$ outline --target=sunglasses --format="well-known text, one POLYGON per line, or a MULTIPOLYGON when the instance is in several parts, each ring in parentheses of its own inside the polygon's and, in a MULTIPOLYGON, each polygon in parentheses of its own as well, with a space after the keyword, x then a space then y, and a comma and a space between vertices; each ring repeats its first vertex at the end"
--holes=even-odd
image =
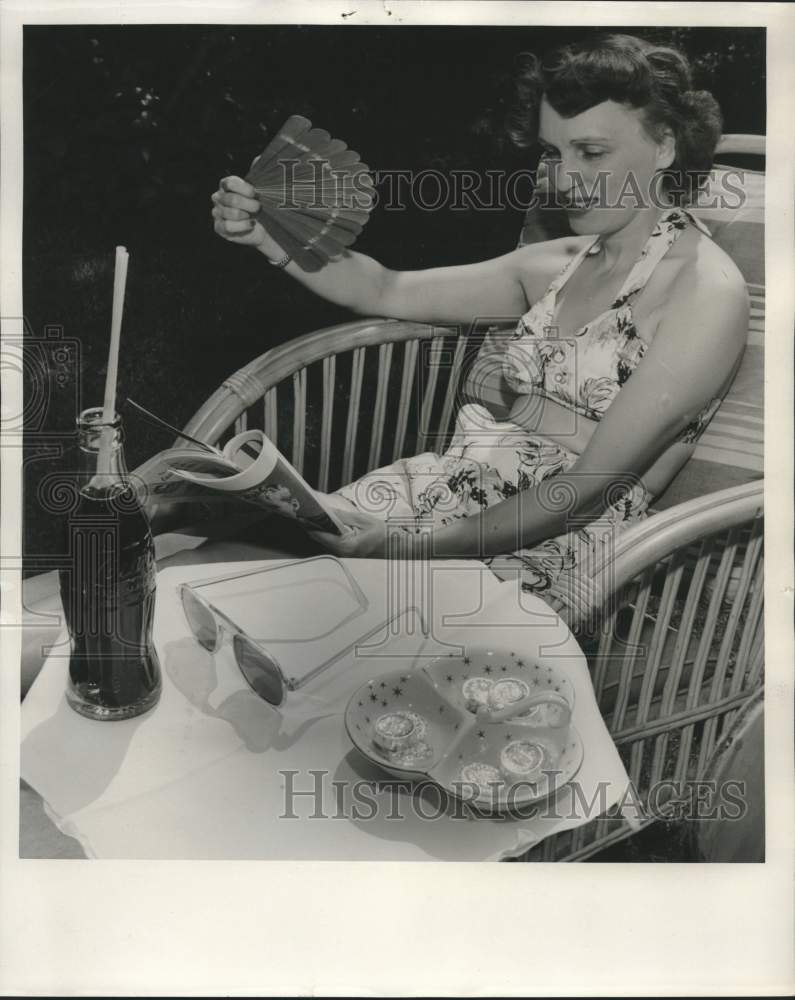
MULTIPOLYGON (((368 608, 369 602, 346 566, 333 557, 324 555, 275 566, 267 570, 259 569, 180 584, 178 588, 185 616, 195 638, 204 649, 213 654, 218 653, 227 643, 231 644, 236 662, 245 680, 256 694, 275 707, 283 705, 288 693, 297 690, 331 666, 350 654, 386 628, 392 627, 408 613, 420 613, 413 605, 397 612, 385 621, 381 621, 298 679, 286 676, 275 656, 260 642, 252 638, 204 595, 197 593, 198 588, 275 572, 299 565, 315 574, 328 569, 324 564, 333 564, 347 579, 353 599, 352 608, 347 615, 335 624, 335 630, 349 623, 368 608)), ((427 626, 420 614, 421 631, 427 635, 427 626)), ((313 640, 321 639, 331 633, 323 632, 313 636, 313 640)))
POLYGON ((283 704, 287 691, 296 689, 297 683, 286 678, 277 660, 267 649, 245 634, 224 614, 192 590, 189 584, 182 584, 179 589, 183 608, 188 623, 199 644, 210 653, 216 654, 227 642, 231 642, 236 662, 244 678, 257 695, 272 705, 277 707, 283 704))

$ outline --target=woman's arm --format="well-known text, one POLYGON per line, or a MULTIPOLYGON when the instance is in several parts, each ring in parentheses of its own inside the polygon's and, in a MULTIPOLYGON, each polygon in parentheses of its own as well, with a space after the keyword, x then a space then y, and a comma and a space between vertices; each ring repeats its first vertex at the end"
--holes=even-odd
MULTIPOLYGON (((362 314, 441 323, 468 323, 478 316, 501 316, 518 318, 528 307, 525 285, 529 275, 547 255, 536 245, 519 249, 495 259, 468 265, 412 271, 392 271, 364 254, 348 251, 316 272, 306 272, 292 260, 285 269, 287 273, 320 296, 362 314)), ((232 242, 254 247, 270 260, 279 260, 285 253, 254 218, 259 209, 253 187, 238 177, 227 177, 221 183, 221 188, 212 195, 215 232, 232 242)))
POLYGON ((737 273, 719 273, 697 264, 683 273, 671 291, 671 300, 647 354, 615 398, 573 467, 484 511, 480 516, 460 520, 433 533, 434 556, 493 555, 528 547, 567 531, 573 514, 596 513, 605 508, 605 498, 617 484, 640 480, 693 418, 725 385, 743 352, 747 335, 748 301, 744 283, 737 273))

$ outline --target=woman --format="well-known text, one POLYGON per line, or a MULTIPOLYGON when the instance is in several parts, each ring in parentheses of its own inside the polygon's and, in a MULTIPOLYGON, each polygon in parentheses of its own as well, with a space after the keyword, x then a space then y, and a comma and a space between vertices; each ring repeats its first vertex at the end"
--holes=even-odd
MULTIPOLYGON (((484 406, 463 406, 452 445, 445 455, 427 454, 398 462, 338 491, 341 518, 355 529, 343 540, 319 535, 325 545, 344 556, 380 557, 389 552, 387 519, 429 530, 432 556, 484 558, 500 576, 518 567, 525 587, 540 593, 555 606, 577 603, 578 588, 587 575, 576 570, 632 523, 645 516, 650 500, 661 493, 690 454, 732 380, 744 348, 749 313, 745 285, 735 265, 681 205, 709 170, 721 127, 720 114, 711 94, 692 91, 688 64, 682 54, 626 35, 613 35, 581 48, 564 48, 550 67, 528 57, 519 80, 521 103, 512 135, 525 144, 537 139, 552 190, 565 209, 573 235, 522 248, 495 259, 469 265, 408 272, 390 271, 362 253, 348 252, 316 273, 303 272, 252 218, 258 208, 252 188, 239 178, 226 178, 213 196, 216 233, 231 241, 252 246, 314 292, 360 313, 443 324, 466 324, 483 315, 520 316, 513 338, 497 348, 503 375, 518 397, 508 422, 496 423, 484 406)), ((401 558, 429 552, 427 531, 402 537, 401 558)))

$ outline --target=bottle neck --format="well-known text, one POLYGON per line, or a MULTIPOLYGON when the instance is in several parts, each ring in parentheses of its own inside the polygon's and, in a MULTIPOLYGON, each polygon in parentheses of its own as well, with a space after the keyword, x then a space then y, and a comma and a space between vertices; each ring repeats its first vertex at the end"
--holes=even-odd
POLYGON ((92 408, 82 412, 77 420, 78 442, 77 478, 80 491, 86 495, 99 496, 111 495, 127 487, 129 478, 124 455, 123 442, 123 429, 120 417, 116 413, 111 421, 104 421, 102 408, 92 408))

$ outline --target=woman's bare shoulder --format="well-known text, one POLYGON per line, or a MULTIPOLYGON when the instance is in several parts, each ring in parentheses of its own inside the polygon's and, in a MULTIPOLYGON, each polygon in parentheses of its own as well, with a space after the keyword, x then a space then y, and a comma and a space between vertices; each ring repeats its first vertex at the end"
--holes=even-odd
POLYGON ((714 306, 713 296, 719 296, 724 302, 741 311, 747 308, 747 286, 741 271, 729 255, 708 236, 696 230, 690 242, 681 248, 685 255, 684 266, 680 268, 672 291, 675 295, 691 301, 693 305, 708 310, 714 306))
POLYGON ((669 254, 673 261, 680 260, 684 266, 678 269, 677 283, 680 291, 687 289, 694 291, 707 289, 714 290, 721 289, 742 297, 746 290, 745 280, 739 268, 728 254, 711 237, 693 227, 686 235, 686 239, 681 239, 673 245, 669 254))
POLYGON ((528 244, 516 250, 516 259, 519 269, 519 273, 528 302, 532 303, 542 296, 551 282, 586 244, 589 238, 569 236, 552 240, 528 244))

